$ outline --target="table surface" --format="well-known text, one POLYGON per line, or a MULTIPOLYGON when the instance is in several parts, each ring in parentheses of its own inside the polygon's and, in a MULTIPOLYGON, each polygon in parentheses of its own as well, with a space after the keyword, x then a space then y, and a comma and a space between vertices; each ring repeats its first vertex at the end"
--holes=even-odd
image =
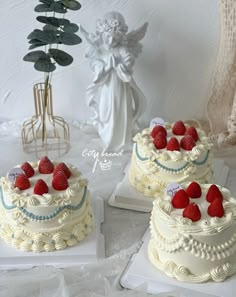
MULTIPOLYGON (((62 270, 49 267, 34 268, 29 271, 25 271, 23 277, 21 272, 14 271, 7 271, 0 273, 0 296, 17 296, 19 290, 27 283, 27 289, 24 289, 24 297, 35 291, 34 296, 40 297, 53 296, 58 293, 58 284, 61 289, 59 296, 76 296, 71 293, 86 288, 91 294, 99 289, 99 293, 102 297, 106 295, 104 288, 109 289, 112 295, 120 289, 119 282, 119 277, 127 264, 130 257, 140 246, 142 236, 148 227, 150 214, 128 210, 114 208, 108 205, 107 201, 116 185, 122 178, 124 173, 124 169, 130 159, 131 152, 121 153, 119 157, 105 157, 112 162, 110 170, 104 170, 100 164, 91 154, 98 153, 98 157, 99 161, 104 161, 102 154, 103 148, 100 140, 94 129, 90 127, 80 127, 75 121, 71 125, 71 150, 64 156, 58 157, 55 152, 49 153, 49 157, 53 159, 71 163, 78 167, 83 174, 89 181, 89 186, 93 197, 99 196, 105 200, 105 220, 102 226, 102 231, 105 237, 106 259, 95 264, 81 267, 77 267, 76 274, 73 269, 62 270), (94 287, 87 284, 81 279, 87 274, 87 281, 93 280, 94 287), (11 284, 14 279, 16 283, 13 290, 11 284), (48 284, 48 279, 53 279, 53 281, 48 284), (80 281, 77 280, 80 275, 80 281), (64 280, 68 277, 67 281, 64 280)), ((26 160, 31 161, 36 159, 34 154, 25 154, 22 149, 20 133, 21 123, 13 121, 6 123, 0 123, 0 175, 4 176, 10 169, 26 160)), ((236 193, 236 185, 234 180, 236 176, 236 165, 235 150, 224 150, 224 154, 221 152, 216 152, 217 156, 222 156, 230 169, 226 185, 235 195, 236 193)), ((119 291, 122 294, 126 295, 131 293, 119 291)))

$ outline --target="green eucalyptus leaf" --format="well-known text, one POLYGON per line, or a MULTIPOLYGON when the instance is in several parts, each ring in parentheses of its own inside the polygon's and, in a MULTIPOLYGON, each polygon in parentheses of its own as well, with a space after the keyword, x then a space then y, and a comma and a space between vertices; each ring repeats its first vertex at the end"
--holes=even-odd
POLYGON ((57 32, 58 27, 57 27, 50 25, 46 24, 48 25, 43 26, 43 31, 53 31, 57 32))
POLYGON ((32 44, 31 46, 30 44, 29 50, 31 50, 41 46, 45 46, 47 44, 32 44))
POLYGON ((27 37, 27 39, 31 39, 34 37, 30 37, 36 33, 36 32, 40 32, 42 30, 36 29, 30 33, 27 37))
POLYGON ((39 41, 41 40, 35 39, 31 39, 33 40, 29 40, 29 43, 32 45, 28 48, 31 49, 33 49, 38 47, 48 45, 46 43, 39 41))
POLYGON ((39 41, 49 44, 58 42, 57 41, 57 35, 55 31, 42 31, 37 29, 35 30, 29 34, 28 39, 36 39, 41 40, 39 41))
POLYGON ((76 33, 79 29, 78 25, 73 23, 68 24, 64 25, 64 28, 63 29, 65 32, 76 33))
POLYGON ((57 3, 53 3, 50 7, 52 10, 53 11, 57 13, 66 13, 67 11, 67 10, 63 4, 59 2, 55 2, 57 3))
POLYGON ((41 58, 40 58, 35 62, 34 67, 37 70, 43 72, 53 72, 56 68, 56 67, 51 61, 49 57, 43 58, 45 57, 41 58))
POLYGON ((47 45, 45 44, 31 44, 28 49, 30 50, 43 46, 47 45))
POLYGON ((38 5, 33 9, 37 12, 52 12, 53 10, 51 7, 46 4, 40 4, 38 5))
POLYGON ((81 8, 81 4, 77 1, 73 0, 62 0, 62 2, 65 6, 66 7, 71 10, 79 10, 81 8))
POLYGON ((57 49, 49 49, 49 52, 55 61, 61 66, 66 66, 70 65, 73 61, 73 57, 67 53, 61 50, 57 49))
POLYGON ((80 37, 73 33, 66 32, 62 32, 59 37, 59 39, 63 44, 68 45, 75 45, 81 43, 82 41, 80 37))
POLYGON ((62 18, 50 17, 43 16, 39 16, 36 18, 39 22, 50 25, 57 27, 59 27, 66 24, 70 24, 70 21, 66 19, 62 18))
POLYGON ((39 0, 39 2, 49 5, 53 4, 54 2, 54 0, 39 0))
POLYGON ((35 62, 40 58, 47 57, 47 54, 43 51, 34 51, 27 53, 23 58, 24 61, 31 62, 35 62))
POLYGON ((40 40, 36 39, 32 39, 27 42, 30 44, 35 44, 42 43, 40 40))

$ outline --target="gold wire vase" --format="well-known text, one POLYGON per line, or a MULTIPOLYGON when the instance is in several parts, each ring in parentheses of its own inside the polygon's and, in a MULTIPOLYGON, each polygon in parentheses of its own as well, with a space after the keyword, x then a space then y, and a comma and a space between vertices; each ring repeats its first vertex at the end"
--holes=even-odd
POLYGON ((43 155, 48 155, 48 152, 52 151, 56 152, 59 156, 67 153, 70 147, 70 135, 69 126, 66 122, 62 117, 53 115, 52 88, 50 84, 46 81, 45 83, 38 83, 34 85, 33 90, 34 95, 35 115, 31 117, 31 119, 27 120, 23 123, 22 134, 22 142, 24 151, 28 153, 36 153, 37 158, 43 155))

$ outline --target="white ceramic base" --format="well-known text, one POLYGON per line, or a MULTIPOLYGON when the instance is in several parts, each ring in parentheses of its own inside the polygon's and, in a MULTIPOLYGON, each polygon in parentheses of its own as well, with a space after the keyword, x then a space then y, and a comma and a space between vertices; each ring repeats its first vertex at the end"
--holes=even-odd
POLYGON ((105 246, 104 237, 101 233, 100 227, 104 220, 104 201, 100 198, 91 201, 92 208, 94 212, 95 220, 95 226, 93 231, 80 243, 72 247, 68 247, 64 250, 52 252, 32 253, 34 252, 24 252, 16 249, 7 244, 2 240, 0 240, 0 269, 22 269, 31 268, 35 266, 45 265, 49 266, 50 265, 58 267, 63 267, 74 266, 80 264, 84 264, 96 261, 100 259, 105 257, 105 246))
MULTIPOLYGON (((138 192, 135 188, 130 185, 128 178, 128 174, 129 164, 125 171, 125 175, 123 179, 116 187, 108 201, 109 205, 116 207, 144 212, 149 212, 152 210, 153 202, 154 198, 144 196, 141 192, 138 192)), ((214 183, 224 186, 228 175, 229 169, 224 163, 223 159, 216 159, 213 161, 214 183)))
MULTIPOLYGON (((171 291, 182 292, 181 296, 192 297, 235 297, 236 279, 236 275, 230 278, 223 282, 219 283, 212 282, 208 282, 201 284, 188 283, 180 282, 174 279, 167 276, 162 272, 155 268, 151 263, 148 258, 147 252, 147 248, 150 237, 149 231, 147 231, 143 238, 143 244, 141 248, 137 254, 133 255, 128 265, 121 278, 120 282, 123 287, 143 291, 144 288, 148 293, 152 294, 156 294, 162 292, 169 292, 171 291)), ((174 297, 176 295, 172 294, 170 295, 174 297)))

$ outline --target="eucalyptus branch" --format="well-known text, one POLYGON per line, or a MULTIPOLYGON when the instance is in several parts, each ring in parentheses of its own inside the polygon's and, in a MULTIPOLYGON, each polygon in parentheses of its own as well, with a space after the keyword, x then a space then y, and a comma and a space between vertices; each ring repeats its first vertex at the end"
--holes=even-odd
POLYGON ((61 66, 69 66, 73 61, 73 57, 69 54, 59 49, 58 48, 60 44, 68 45, 69 46, 81 43, 81 38, 75 34, 80 28, 76 24, 65 18, 65 14, 70 10, 74 11, 78 10, 82 7, 79 2, 75 0, 39 0, 39 3, 34 10, 39 13, 45 13, 36 17, 37 21, 44 26, 40 29, 35 29, 28 35, 29 45, 30 43, 29 50, 44 46, 44 50, 36 50, 28 52, 23 59, 25 61, 34 63, 34 68, 38 71, 44 72, 44 89, 42 107, 42 142, 46 141, 46 115, 48 108, 48 95, 49 85, 52 79, 52 75, 58 65, 61 66), (57 16, 57 14, 61 14, 62 18, 57 16))
POLYGON ((44 51, 42 50, 31 51, 23 57, 24 61, 30 62, 34 62, 34 67, 37 71, 41 71, 47 73, 53 73, 56 69, 57 65, 64 66, 70 65, 73 61, 73 57, 64 51, 58 49, 59 45, 62 44, 70 46, 79 44, 82 40, 76 33, 79 29, 78 25, 65 18, 65 14, 70 10, 74 11, 78 10, 82 7, 79 2, 75 0, 39 0, 40 4, 35 7, 35 11, 41 13, 45 13, 45 15, 40 15, 35 19, 43 25, 43 29, 36 29, 30 33, 28 37, 30 46, 29 50, 44 46, 44 51), (56 14, 62 14, 62 18, 56 16, 56 14))

